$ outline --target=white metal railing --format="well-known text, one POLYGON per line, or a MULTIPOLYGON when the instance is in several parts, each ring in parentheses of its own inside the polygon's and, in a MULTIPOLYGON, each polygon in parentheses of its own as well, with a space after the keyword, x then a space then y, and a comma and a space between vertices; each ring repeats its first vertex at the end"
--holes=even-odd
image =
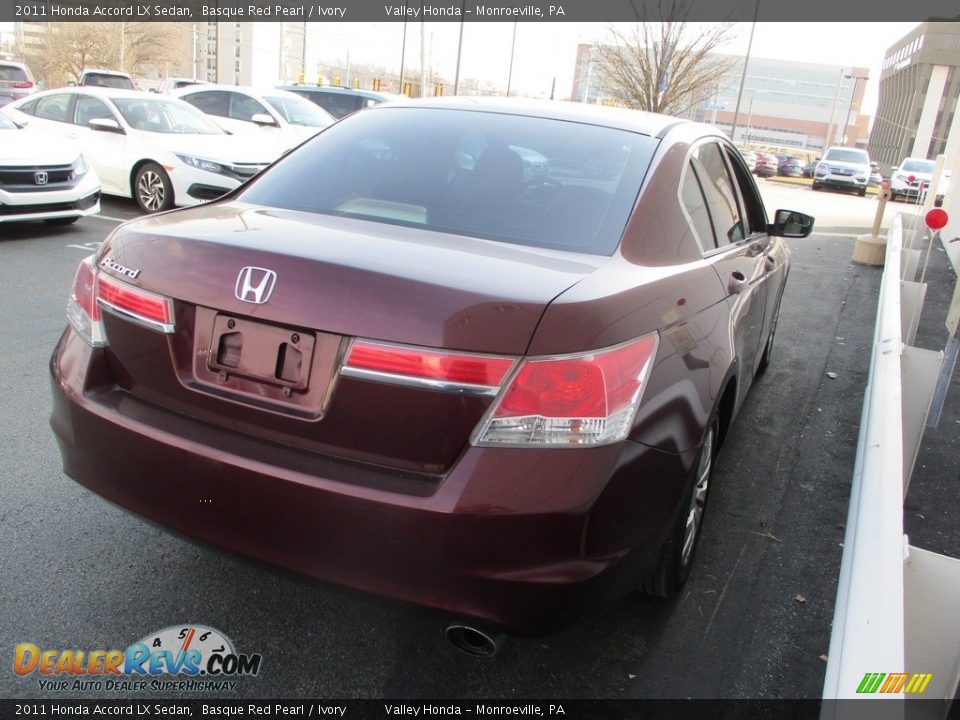
MULTIPOLYGON (((952 699, 960 676, 960 561, 909 546, 903 529, 903 505, 944 353, 912 347, 927 285, 913 281, 919 250, 904 249, 904 217, 896 215, 888 233, 885 267, 881 283, 869 377, 864 400, 823 696, 825 700, 873 697, 952 699), (886 686, 900 692, 874 692, 866 693, 874 683, 863 685, 866 675, 875 673, 892 674, 907 673, 907 680, 886 686), (913 673, 933 673, 921 694, 909 683, 913 673)), ((858 710, 845 703, 824 703, 820 719, 839 720, 858 710)))

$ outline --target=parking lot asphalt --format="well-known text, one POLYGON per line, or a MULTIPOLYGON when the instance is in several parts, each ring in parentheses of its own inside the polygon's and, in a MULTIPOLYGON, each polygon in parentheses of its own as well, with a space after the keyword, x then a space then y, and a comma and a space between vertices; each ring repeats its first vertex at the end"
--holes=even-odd
MULTIPOLYGON (((458 654, 443 638, 443 621, 434 615, 258 566, 175 538, 113 507, 66 478, 49 427, 48 357, 65 323, 64 302, 77 263, 115 223, 91 217, 69 228, 27 227, 0 230, 0 309, 0 384, 7 426, 0 438, 0 697, 85 697, 79 691, 41 692, 35 676, 19 678, 10 670, 14 645, 27 641, 47 649, 122 649, 153 631, 184 623, 199 623, 223 630, 241 652, 263 654, 263 671, 218 697, 560 698, 705 697, 813 698, 821 693, 861 407, 881 270, 851 263, 852 236, 832 231, 789 242, 794 252, 771 366, 754 386, 721 453, 696 565, 682 594, 668 601, 631 596, 550 637, 510 640, 495 658, 483 661, 458 654)), ((956 516, 956 490, 943 481, 929 497, 916 481, 908 502, 908 523, 920 546, 960 556, 957 531, 941 521, 956 516)), ((917 468, 949 464, 956 479, 955 421, 960 400, 955 379, 941 425, 951 444, 934 435, 917 468)), ((816 214, 819 192, 779 187, 767 210, 789 206, 816 214)), ((107 200, 103 215, 118 218, 135 214, 130 204, 107 200)), ((185 695, 150 691, 109 696, 162 698, 185 695)), ((937 321, 924 315, 920 336, 937 321)))

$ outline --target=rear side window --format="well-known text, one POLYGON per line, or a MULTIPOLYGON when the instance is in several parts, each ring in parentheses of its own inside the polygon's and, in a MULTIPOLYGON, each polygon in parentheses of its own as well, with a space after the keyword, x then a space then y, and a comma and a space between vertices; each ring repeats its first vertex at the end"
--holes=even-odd
POLYGON ((744 231, 736 198, 736 190, 726 164, 719 144, 711 142, 700 146, 694 152, 691 161, 701 182, 711 217, 715 226, 716 236, 718 246, 739 242, 744 238, 744 231))
POLYGON ((37 117, 45 119, 63 122, 70 122, 68 115, 70 96, 65 94, 59 94, 57 95, 49 96, 39 99, 36 104, 34 113, 37 117))
POLYGON ((222 117, 228 117, 229 97, 227 92, 223 91, 210 91, 187 94, 179 98, 193 106, 202 112, 207 114, 222 117))
POLYGON ((746 236, 758 233, 767 233, 766 213, 761 198, 751 175, 740 158, 736 157, 736 153, 725 147, 726 153, 729 163, 733 170, 744 206, 744 215, 743 219, 746 229, 746 236))
POLYGON ((240 197, 245 202, 491 239, 510 243, 609 255, 616 249, 657 143, 652 138, 620 130, 569 122, 485 112, 412 108, 379 108, 334 125, 260 175, 240 197))
POLYGON ((716 247, 713 228, 707 211, 706 204, 701 185, 692 166, 688 165, 684 177, 681 189, 681 195, 684 209, 689 218, 704 251, 708 251, 716 247))

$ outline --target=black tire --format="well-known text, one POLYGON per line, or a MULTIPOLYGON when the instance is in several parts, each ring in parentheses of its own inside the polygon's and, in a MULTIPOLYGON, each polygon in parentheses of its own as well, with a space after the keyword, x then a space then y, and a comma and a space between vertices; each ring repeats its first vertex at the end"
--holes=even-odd
POLYGON ((165 170, 155 163, 146 163, 137 170, 132 187, 134 198, 141 210, 148 214, 168 210, 174 206, 174 195, 172 185, 165 170))
POLYGON ((858 195, 863 198, 866 194, 866 189, 864 188, 865 189, 861 189, 858 191, 858 195))
POLYGON ((811 189, 814 191, 818 191, 821 189, 821 185, 817 184, 819 183, 814 182, 813 184, 812 182, 811 189))
POLYGON ((757 365, 757 375, 764 373, 768 367, 770 363, 779 316, 779 304, 777 309, 768 337, 763 353, 757 365))
POLYGON ((719 423, 716 415, 709 423, 693 472, 681 511, 671 535, 661 550, 656 569, 640 584, 640 591, 645 594, 660 597, 668 597, 679 591, 689 576, 702 528, 702 522, 707 502, 719 440, 719 423))
POLYGON ((51 225, 58 226, 64 226, 73 224, 79 220, 79 216, 75 216, 73 217, 59 218, 55 218, 45 219, 44 223, 51 225))

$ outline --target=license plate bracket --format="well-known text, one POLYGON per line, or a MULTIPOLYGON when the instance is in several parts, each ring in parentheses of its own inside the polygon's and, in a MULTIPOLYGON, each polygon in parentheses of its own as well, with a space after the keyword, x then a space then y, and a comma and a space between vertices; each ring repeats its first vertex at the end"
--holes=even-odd
POLYGON ((313 359, 315 336, 310 331, 293 330, 260 322, 218 314, 215 318, 213 331, 208 345, 207 364, 209 369, 226 377, 236 375, 293 390, 303 391, 307 388, 313 359))

